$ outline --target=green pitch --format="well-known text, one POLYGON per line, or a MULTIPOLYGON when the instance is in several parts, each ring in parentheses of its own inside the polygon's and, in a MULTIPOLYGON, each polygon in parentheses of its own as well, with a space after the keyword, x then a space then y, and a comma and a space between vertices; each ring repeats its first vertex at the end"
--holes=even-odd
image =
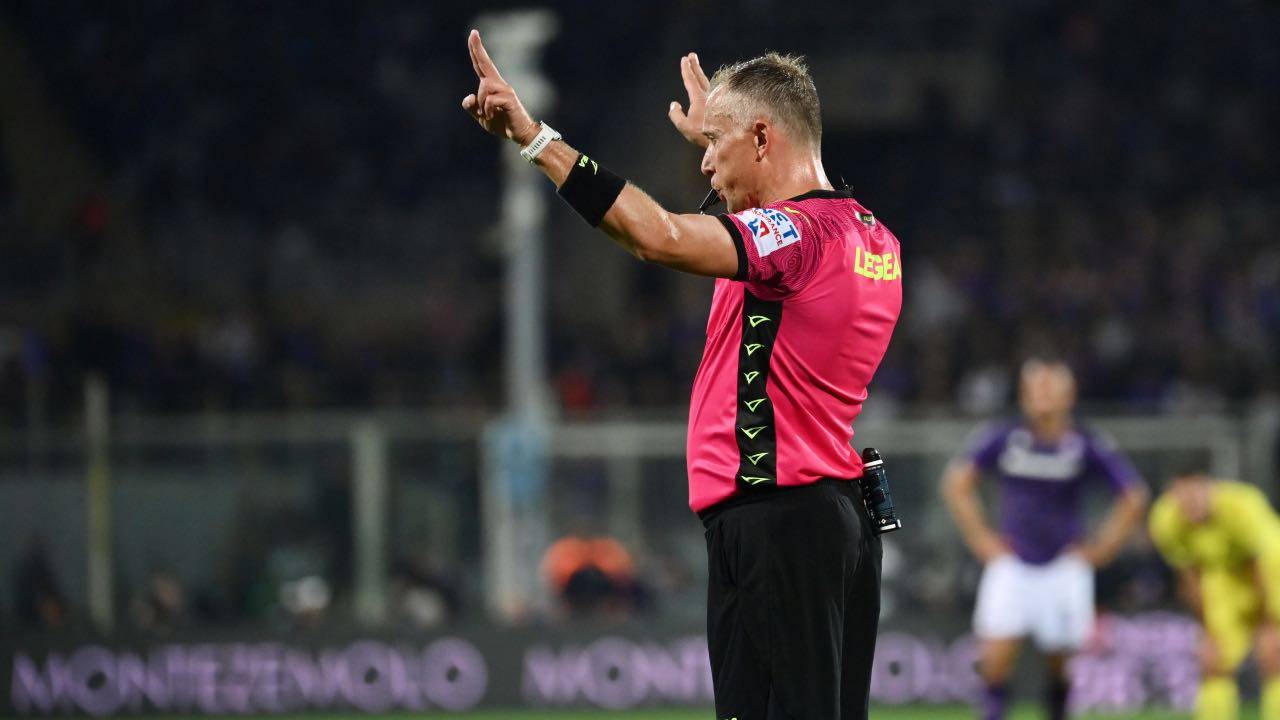
MULTIPOLYGON (((515 711, 458 715, 427 715, 431 718, 467 720, 716 720, 710 712, 683 711, 645 711, 636 710, 621 712, 584 711, 580 712, 560 711, 545 712, 515 711)), ((975 715, 972 709, 964 707, 947 707, 915 706, 917 707, 872 708, 870 715, 872 720, 973 720, 975 715)), ((1185 720, 1187 716, 1168 712, 1153 712, 1136 714, 1116 715, 1091 715, 1079 716, 1076 720, 1118 720, 1122 717, 1126 720, 1185 720)), ((1028 705, 1020 707, 1010 716, 1010 720, 1040 720, 1045 717, 1043 710, 1038 706, 1028 705)), ((1245 708, 1240 720, 1259 720, 1256 709, 1245 708)))
MULTIPOLYGON (((493 720, 717 720, 709 711, 638 710, 614 712, 556 710, 552 711, 498 711, 478 713, 448 714, 433 713, 419 714, 410 713, 386 715, 296 715, 295 720, 493 720)), ((947 707, 925 706, 884 708, 873 706, 870 716, 874 720, 972 720, 975 716, 970 708, 956 706, 947 707)), ((1077 720, 1184 720, 1188 716, 1167 712, 1151 711, 1137 714, 1115 715, 1080 715, 1077 720)), ((1039 720, 1044 717, 1043 709, 1034 705, 1023 705, 1012 713, 1009 720, 1039 720)), ((1259 720, 1257 708, 1245 707, 1240 720, 1259 720)), ((189 715, 181 720, 191 720, 189 715)))

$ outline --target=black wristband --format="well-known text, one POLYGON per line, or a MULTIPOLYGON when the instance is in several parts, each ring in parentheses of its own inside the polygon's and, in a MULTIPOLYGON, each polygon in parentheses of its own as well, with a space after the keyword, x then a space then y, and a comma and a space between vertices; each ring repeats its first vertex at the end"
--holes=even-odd
POLYGON ((584 154, 580 154, 564 182, 556 192, 593 227, 598 226, 607 212, 617 199, 625 186, 626 181, 612 173, 584 154))

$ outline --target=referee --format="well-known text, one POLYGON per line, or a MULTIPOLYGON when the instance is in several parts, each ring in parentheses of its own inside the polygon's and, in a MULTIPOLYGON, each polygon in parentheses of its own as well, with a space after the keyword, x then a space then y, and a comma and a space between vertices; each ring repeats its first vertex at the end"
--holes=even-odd
POLYGON ((723 68, 708 81, 694 54, 680 60, 689 100, 688 112, 673 102, 668 115, 686 138, 705 149, 701 168, 729 213, 716 216, 670 213, 640 190, 567 144, 550 126, 533 120, 495 67, 474 29, 467 42, 479 86, 461 105, 485 130, 520 145, 521 154, 549 177, 572 208, 641 260, 716 279, 706 344, 691 394, 687 451, 690 505, 705 523, 709 557, 708 636, 717 718, 738 720, 866 718, 879 608, 881 550, 856 483, 863 464, 851 447, 852 427, 899 316, 902 298, 899 242, 847 189, 836 190, 828 180, 820 158, 820 112, 815 86, 801 59, 773 53, 723 68))

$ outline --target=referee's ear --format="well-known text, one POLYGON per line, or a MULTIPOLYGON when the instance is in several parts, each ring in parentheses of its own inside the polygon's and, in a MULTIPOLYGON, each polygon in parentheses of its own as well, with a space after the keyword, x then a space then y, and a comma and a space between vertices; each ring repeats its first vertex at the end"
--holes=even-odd
POLYGON ((758 121, 753 124, 752 130, 756 151, 756 161, 761 162, 770 149, 770 135, 773 129, 768 123, 762 121, 758 121))
POLYGON ((777 150, 775 146, 778 142, 778 127, 763 120, 756 120, 751 129, 751 138, 755 143, 755 158, 756 164, 763 160, 765 155, 777 150))

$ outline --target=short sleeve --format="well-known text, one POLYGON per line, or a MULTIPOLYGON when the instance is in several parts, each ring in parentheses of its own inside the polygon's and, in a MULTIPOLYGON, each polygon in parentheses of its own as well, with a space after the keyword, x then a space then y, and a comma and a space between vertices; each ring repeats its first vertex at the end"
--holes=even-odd
POLYGON ((1087 465, 1090 471, 1103 479, 1112 490, 1118 493, 1140 483, 1142 478, 1137 470, 1119 449, 1117 443, 1108 435, 1093 431, 1086 434, 1086 455, 1087 465))
POLYGON ((823 247, 820 226, 813 221, 806 212, 789 202, 772 206, 749 209, 739 213, 718 215, 721 221, 729 231, 738 252, 739 270, 735 279, 746 283, 753 293, 765 299, 781 299, 802 290, 812 278, 819 264, 823 247))
POLYGON ((1009 432, 1008 425, 998 424, 985 427, 972 434, 968 443, 964 456, 981 470, 988 472, 995 470, 998 465, 999 459, 1005 448, 1009 432))
POLYGON ((1192 565, 1193 557, 1184 540, 1184 524, 1180 517, 1180 512, 1172 496, 1164 495, 1154 503, 1149 516, 1149 532, 1155 546, 1167 563, 1175 569, 1183 569, 1192 565))

